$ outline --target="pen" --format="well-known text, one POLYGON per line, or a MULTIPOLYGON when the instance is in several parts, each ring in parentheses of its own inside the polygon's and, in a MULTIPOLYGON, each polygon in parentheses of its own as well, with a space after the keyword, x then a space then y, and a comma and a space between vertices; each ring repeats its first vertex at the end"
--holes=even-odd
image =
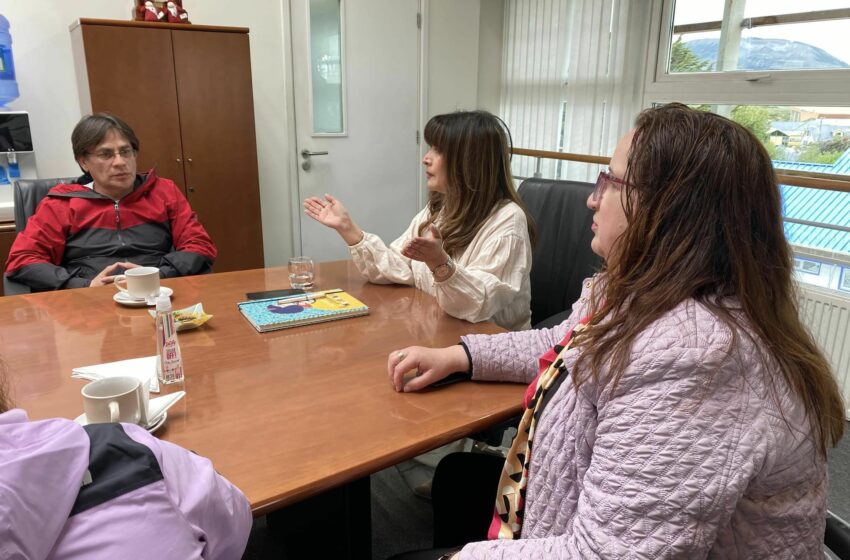
POLYGON ((316 292, 308 293, 281 299, 276 302, 277 305, 285 305, 293 303, 296 303, 310 299, 316 299, 322 297, 327 294, 342 292, 343 290, 338 288, 336 289, 332 289, 316 292))

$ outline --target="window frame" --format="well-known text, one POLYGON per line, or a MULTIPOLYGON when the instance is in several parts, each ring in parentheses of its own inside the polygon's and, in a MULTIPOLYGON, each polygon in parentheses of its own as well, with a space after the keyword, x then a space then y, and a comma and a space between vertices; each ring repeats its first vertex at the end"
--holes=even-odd
POLYGON ((672 39, 672 23, 675 0, 653 0, 652 11, 652 26, 647 59, 643 101, 642 106, 648 107, 655 103, 678 101, 688 104, 753 105, 819 106, 847 107, 850 88, 850 69, 758 71, 740 71, 668 74, 666 70, 669 47, 672 39))

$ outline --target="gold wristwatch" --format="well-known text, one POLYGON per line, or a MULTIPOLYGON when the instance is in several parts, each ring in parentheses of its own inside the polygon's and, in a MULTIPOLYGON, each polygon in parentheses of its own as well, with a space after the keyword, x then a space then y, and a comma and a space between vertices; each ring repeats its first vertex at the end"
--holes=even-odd
POLYGON ((456 266, 453 260, 449 257, 446 262, 442 264, 435 267, 432 271, 435 281, 440 282, 444 281, 451 277, 455 270, 456 266))

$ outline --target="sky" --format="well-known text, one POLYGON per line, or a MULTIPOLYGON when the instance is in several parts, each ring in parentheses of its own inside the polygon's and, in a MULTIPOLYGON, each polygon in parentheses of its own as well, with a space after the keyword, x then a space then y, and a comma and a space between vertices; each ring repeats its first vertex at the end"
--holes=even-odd
MULTIPOLYGON (((850 19, 759 27, 751 30, 744 30, 743 37, 778 38, 798 41, 818 47, 850 65, 850 19)), ((745 17, 753 17, 846 8, 850 8, 850 0, 761 0, 746 0, 745 17)), ((674 25, 722 20, 724 0, 675 0, 675 10, 674 25)), ((683 37, 684 41, 719 36, 719 31, 714 32, 688 34, 683 37)))

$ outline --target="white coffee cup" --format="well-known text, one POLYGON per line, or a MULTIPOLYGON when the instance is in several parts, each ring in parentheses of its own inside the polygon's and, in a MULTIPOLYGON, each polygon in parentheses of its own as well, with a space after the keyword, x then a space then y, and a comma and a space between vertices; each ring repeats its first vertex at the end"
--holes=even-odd
POLYGON ((160 291, 160 282, 159 269, 156 267, 139 267, 135 268, 127 269, 124 274, 115 276, 114 283, 116 288, 131 298, 139 300, 156 297, 160 291), (120 286, 122 282, 126 283, 126 287, 120 286))
POLYGON ((147 382, 141 382, 138 378, 127 376, 117 376, 94 381, 83 387, 82 392, 84 409, 88 423, 99 423, 122 422, 147 425, 148 421, 147 415, 149 391, 147 382))

